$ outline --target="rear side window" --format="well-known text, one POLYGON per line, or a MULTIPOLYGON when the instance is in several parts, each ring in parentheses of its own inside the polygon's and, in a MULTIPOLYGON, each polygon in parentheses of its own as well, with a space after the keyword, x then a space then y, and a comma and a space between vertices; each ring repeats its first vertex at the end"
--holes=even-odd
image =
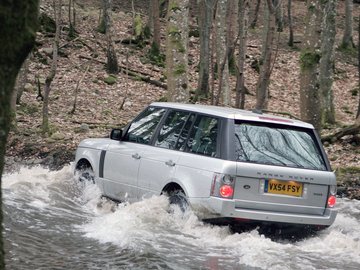
POLYGON ((150 107, 141 114, 132 122, 124 139, 124 140, 143 144, 149 144, 150 141, 165 111, 165 109, 150 107))
POLYGON ((178 143, 180 133, 184 126, 188 118, 190 113, 181 111, 171 111, 165 120, 156 139, 155 146, 171 149, 179 149, 176 147, 177 141, 178 143))
POLYGON ((287 126, 277 125, 267 125, 263 123, 246 123, 236 122, 235 127, 235 152, 237 161, 290 167, 323 170, 327 169, 316 139, 312 130, 295 128, 287 126))
POLYGON ((198 116, 194 124, 189 138, 187 142, 187 146, 190 152, 203 155, 214 157, 218 156, 217 153, 217 145, 218 123, 218 119, 216 118, 205 116, 198 116))

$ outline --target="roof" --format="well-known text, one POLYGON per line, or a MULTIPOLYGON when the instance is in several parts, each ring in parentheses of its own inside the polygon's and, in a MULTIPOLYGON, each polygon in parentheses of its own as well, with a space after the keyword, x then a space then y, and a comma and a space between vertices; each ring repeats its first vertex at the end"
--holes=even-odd
POLYGON ((236 109, 236 108, 216 106, 211 105, 189 104, 182 103, 160 102, 155 102, 151 104, 151 106, 171 108, 192 111, 209 115, 231 119, 257 121, 272 123, 308 128, 315 129, 311 124, 301 121, 278 116, 270 114, 257 113, 245 110, 236 109))

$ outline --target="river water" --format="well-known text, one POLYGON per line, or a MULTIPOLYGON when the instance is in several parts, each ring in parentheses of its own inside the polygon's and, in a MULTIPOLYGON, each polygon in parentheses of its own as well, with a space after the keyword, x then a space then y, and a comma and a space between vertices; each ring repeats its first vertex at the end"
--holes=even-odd
POLYGON ((52 172, 40 167, 30 168, 21 168, 19 172, 5 175, 3 180, 5 243, 7 269, 182 269, 360 269, 360 201, 340 199, 337 205, 339 213, 334 225, 316 235, 299 241, 273 240, 259 234, 257 230, 241 233, 233 233, 226 227, 212 226, 201 222, 190 211, 183 216, 179 210, 169 215, 167 199, 163 197, 154 197, 131 205, 117 204, 100 197, 99 190, 93 185, 82 187, 73 179, 71 165, 59 171, 52 172))

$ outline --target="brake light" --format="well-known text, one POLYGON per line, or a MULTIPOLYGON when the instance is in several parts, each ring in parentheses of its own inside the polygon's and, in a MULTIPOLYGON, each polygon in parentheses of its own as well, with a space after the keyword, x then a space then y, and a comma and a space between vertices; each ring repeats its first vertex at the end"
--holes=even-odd
POLYGON ((332 208, 334 207, 336 203, 336 199, 337 187, 336 185, 331 185, 329 188, 329 194, 327 203, 327 207, 332 208))
POLYGON ((332 195, 330 196, 329 196, 328 200, 328 204, 327 204, 329 208, 333 208, 335 206, 336 200, 336 196, 332 195))
POLYGON ((225 198, 228 198, 233 196, 233 191, 234 191, 232 186, 226 185, 224 185, 220 187, 220 195, 225 198))
POLYGON ((212 196, 229 199, 232 199, 234 194, 234 189, 235 181, 236 177, 231 175, 226 174, 214 173, 213 178, 213 180, 210 194, 212 196))

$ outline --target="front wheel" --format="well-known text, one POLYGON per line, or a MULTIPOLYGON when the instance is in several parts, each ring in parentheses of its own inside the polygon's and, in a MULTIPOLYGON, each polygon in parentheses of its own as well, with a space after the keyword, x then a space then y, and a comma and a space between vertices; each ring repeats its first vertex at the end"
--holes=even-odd
POLYGON ((92 168, 88 166, 83 166, 79 165, 75 172, 75 175, 80 183, 85 184, 90 183, 94 184, 95 182, 95 174, 92 168))

